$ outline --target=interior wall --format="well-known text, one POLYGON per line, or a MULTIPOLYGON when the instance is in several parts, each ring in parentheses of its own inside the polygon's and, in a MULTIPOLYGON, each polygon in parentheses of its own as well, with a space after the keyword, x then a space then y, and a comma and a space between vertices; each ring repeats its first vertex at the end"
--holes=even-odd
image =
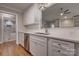
POLYGON ((22 14, 20 12, 18 15, 18 32, 23 32, 24 30, 23 19, 22 14))
POLYGON ((25 31, 24 30, 25 28, 23 24, 23 19, 22 14, 19 14, 18 19, 18 43, 22 45, 23 46, 24 46, 23 42, 24 44, 24 33, 25 31))

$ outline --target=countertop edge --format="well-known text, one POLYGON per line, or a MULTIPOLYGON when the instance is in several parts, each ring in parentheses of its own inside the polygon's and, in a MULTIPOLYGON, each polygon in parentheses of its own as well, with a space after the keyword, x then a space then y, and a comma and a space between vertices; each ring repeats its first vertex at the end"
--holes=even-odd
POLYGON ((52 36, 53 37, 50 36, 38 34, 33 33, 29 33, 27 34, 39 36, 47 38, 59 40, 64 41, 75 43, 79 43, 79 41, 77 40, 68 39, 56 37, 52 36))

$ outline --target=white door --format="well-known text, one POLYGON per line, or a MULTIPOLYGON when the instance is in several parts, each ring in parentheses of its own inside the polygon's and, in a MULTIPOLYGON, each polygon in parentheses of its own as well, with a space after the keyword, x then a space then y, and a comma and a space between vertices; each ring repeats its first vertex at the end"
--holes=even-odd
MULTIPOLYGON (((19 31, 16 29, 18 29, 17 25, 18 26, 17 22, 18 21, 18 17, 16 18, 17 15, 16 14, 4 11, 1 11, 0 9, 0 43, 11 41, 18 40, 17 36, 18 38, 18 33, 15 33, 19 31), (8 27, 7 29, 5 25, 7 24, 5 23, 8 19, 9 20, 13 23, 12 29, 9 29, 12 31, 7 31, 8 27), (16 20, 17 18, 17 21, 16 20)), ((8 25, 12 25, 9 21, 8 24, 8 25)))

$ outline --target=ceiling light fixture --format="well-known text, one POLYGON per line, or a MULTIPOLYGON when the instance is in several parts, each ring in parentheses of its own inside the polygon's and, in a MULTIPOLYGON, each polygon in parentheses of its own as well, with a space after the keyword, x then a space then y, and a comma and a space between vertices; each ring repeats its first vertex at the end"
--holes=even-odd
POLYGON ((63 14, 64 13, 60 13, 61 17, 63 14))
POLYGON ((40 8, 38 9, 42 10, 46 9, 48 4, 49 3, 40 3, 40 8))
POLYGON ((60 8, 61 12, 60 14, 62 17, 62 15, 71 13, 69 9, 60 8))

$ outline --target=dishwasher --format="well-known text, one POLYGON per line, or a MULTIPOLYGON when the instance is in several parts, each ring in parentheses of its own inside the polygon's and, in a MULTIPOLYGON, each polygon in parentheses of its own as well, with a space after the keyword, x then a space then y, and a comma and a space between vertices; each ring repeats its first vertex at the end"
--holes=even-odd
POLYGON ((24 33, 24 47, 28 52, 29 50, 29 34, 28 33, 24 33))

